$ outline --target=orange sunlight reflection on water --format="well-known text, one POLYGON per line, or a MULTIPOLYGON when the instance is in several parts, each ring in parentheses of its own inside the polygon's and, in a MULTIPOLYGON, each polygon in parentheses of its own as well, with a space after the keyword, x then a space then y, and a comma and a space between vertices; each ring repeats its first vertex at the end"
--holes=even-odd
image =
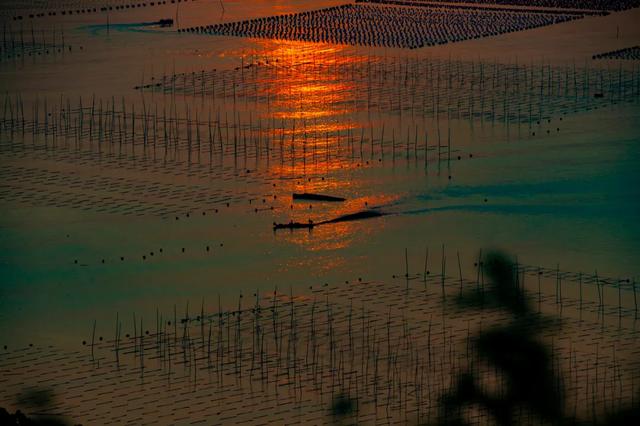
MULTIPOLYGON (((273 40, 260 40, 259 43, 277 63, 279 84, 271 85, 275 118, 288 120, 293 123, 285 132, 284 139, 293 140, 293 149, 303 153, 303 161, 281 163, 272 166, 272 171, 279 175, 302 177, 287 182, 279 188, 278 200, 282 203, 282 208, 290 213, 286 220, 305 222, 311 219, 316 223, 364 210, 370 206, 389 202, 394 197, 389 195, 363 196, 362 182, 350 179, 348 170, 357 168, 355 163, 335 154, 349 148, 349 142, 358 137, 352 134, 359 126, 352 118, 345 121, 344 117, 356 112, 353 102, 357 88, 351 79, 343 75, 348 66, 367 59, 361 56, 341 54, 349 48, 344 46, 273 40), (348 197, 344 203, 292 202, 291 197, 292 192, 309 192, 348 197), (325 174, 335 170, 330 179, 304 179, 308 175, 314 173, 325 174)), ((384 220, 374 219, 370 221, 346 221, 317 226, 313 230, 279 231, 278 237, 312 252, 339 250, 348 248, 356 238, 361 238, 378 231, 384 226, 384 220)), ((342 262, 339 255, 333 254, 322 261, 321 269, 326 270, 336 267, 342 262)))
MULTIPOLYGON (((341 203, 328 203, 292 202, 291 193, 285 192, 278 199, 284 211, 289 210, 288 219, 297 222, 308 222, 310 218, 315 224, 325 220, 331 220, 349 214, 360 212, 374 206, 387 204, 397 199, 397 195, 372 195, 363 196, 358 194, 362 188, 356 187, 348 180, 344 182, 345 187, 341 187, 342 182, 333 182, 325 186, 319 185, 313 187, 313 192, 325 194, 352 193, 352 197, 341 203)), ((348 221, 319 225, 310 230, 278 230, 278 238, 282 238, 311 252, 338 250, 348 248, 357 239, 366 238, 374 233, 380 232, 385 227, 385 217, 362 220, 348 221)), ((338 261, 340 256, 332 257, 328 261, 338 261)), ((298 188, 294 188, 294 192, 303 192, 298 188)), ((309 188, 305 188, 308 192, 312 192, 309 188)))
POLYGON ((351 79, 345 77, 343 67, 349 64, 364 61, 364 57, 356 55, 344 55, 352 48, 344 46, 280 40, 257 40, 260 49, 253 53, 265 54, 269 63, 274 64, 276 76, 271 83, 266 85, 271 103, 269 112, 263 112, 263 118, 270 120, 274 119, 283 123, 282 140, 289 145, 289 150, 303 156, 304 160, 296 162, 285 162, 273 166, 273 173, 288 175, 304 175, 308 171, 328 171, 353 167, 352 162, 346 160, 344 155, 338 156, 339 152, 343 154, 355 137, 355 129, 360 128, 351 115, 356 112, 353 102, 357 88, 351 79))

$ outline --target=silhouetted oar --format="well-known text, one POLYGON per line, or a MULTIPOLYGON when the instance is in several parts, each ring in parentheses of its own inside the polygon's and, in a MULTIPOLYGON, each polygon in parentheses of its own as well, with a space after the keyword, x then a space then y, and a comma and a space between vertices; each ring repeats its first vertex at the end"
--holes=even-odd
POLYGON ((340 202, 345 201, 345 198, 326 195, 309 193, 293 193, 293 200, 310 200, 321 201, 336 202, 340 202))

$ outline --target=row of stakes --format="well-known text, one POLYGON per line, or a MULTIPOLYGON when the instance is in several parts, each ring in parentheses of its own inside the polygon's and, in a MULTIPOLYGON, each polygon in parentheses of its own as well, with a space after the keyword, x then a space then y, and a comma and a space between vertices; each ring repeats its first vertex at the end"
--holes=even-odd
POLYGON ((325 81, 329 86, 337 84, 336 75, 350 88, 337 99, 346 103, 355 111, 395 113, 402 117, 404 113, 412 117, 437 117, 448 113, 458 119, 463 118, 496 121, 531 125, 551 116, 595 108, 602 105, 637 101, 640 90, 640 73, 635 66, 632 71, 622 67, 620 62, 616 68, 591 67, 585 62, 584 66, 553 67, 549 64, 502 64, 470 61, 368 57, 363 61, 347 57, 335 57, 311 54, 311 58, 290 56, 252 56, 248 65, 241 58, 241 66, 231 70, 214 70, 166 75, 151 79, 152 83, 135 86, 137 90, 151 90, 152 95, 159 90, 165 96, 178 94, 200 97, 203 104, 205 100, 212 105, 232 97, 235 109, 238 98, 252 99, 255 107, 259 102, 270 112, 273 105, 297 101, 296 97, 287 92, 287 87, 305 83, 299 80, 301 74, 318 81, 325 81))
MULTIPOLYGON (((96 135, 99 139, 103 134, 105 139, 107 138, 106 133, 110 127, 111 131, 109 137, 112 144, 114 137, 113 132, 118 131, 117 139, 120 144, 122 139, 122 132, 125 131, 125 142, 128 137, 126 134, 127 130, 127 114, 126 109, 123 105, 124 112, 118 111, 118 113, 113 106, 116 102, 112 98, 110 112, 108 105, 105 112, 101 106, 96 112, 95 99, 92 103, 91 110, 91 116, 95 113, 98 115, 98 132, 92 132, 93 124, 93 119, 85 128, 89 133, 90 139, 93 133, 97 133, 96 135), (106 120, 111 119, 111 124, 104 123, 104 128, 101 116, 106 120), (114 122, 117 118, 118 124, 118 130, 114 129, 114 122), (122 120, 119 119, 122 114, 124 116, 122 120)), ((16 96, 15 115, 14 114, 13 102, 8 102, 8 97, 5 96, 4 110, 5 124, 3 128, 10 127, 13 132, 25 131, 24 107, 22 107, 22 99, 16 96), (21 113, 22 117, 17 115, 21 113), (11 116, 9 119, 7 115, 11 116)), ((156 113, 144 111, 142 116, 138 120, 143 122, 142 126, 143 136, 142 144, 146 145, 150 138, 150 125, 149 120, 153 119, 154 140, 157 140, 157 127, 160 120, 164 128, 168 122, 170 125, 174 122, 181 121, 175 116, 170 116, 168 120, 165 112, 161 118, 157 114, 157 105, 156 107, 156 113)), ((60 115, 59 120, 63 120, 62 124, 56 122, 56 118, 54 115, 50 129, 46 119, 51 116, 51 113, 47 113, 46 100, 45 105, 44 129, 42 129, 46 142, 47 133, 52 133, 52 138, 55 138, 56 130, 60 125, 66 133, 66 138, 71 129, 71 114, 66 113, 63 103, 56 113, 60 115)), ((222 138, 220 126, 222 120, 218 114, 216 121, 217 129, 211 127, 211 121, 208 123, 197 120, 195 121, 196 131, 192 132, 187 131, 187 144, 198 145, 202 144, 201 139, 205 139, 200 134, 199 127, 209 124, 210 145, 213 138, 217 134, 218 138, 222 138), (193 135, 195 132, 197 141, 190 142, 189 137, 193 135)), ((80 109, 74 113, 80 116, 75 118, 74 125, 77 126, 79 121, 81 131, 84 111, 80 100, 80 109)), ((135 133, 135 123, 136 119, 135 112, 135 106, 132 105, 131 122, 131 127, 133 127, 135 133)), ((237 143, 240 135, 234 131, 234 151, 237 151, 237 143)), ((172 131, 170 126, 168 133, 166 127, 164 130, 165 148, 167 145, 167 137, 172 131)), ((31 124, 33 133, 38 129, 38 119, 31 124)), ((258 134, 262 133, 262 121, 260 120, 258 126, 258 134)), ((228 115, 225 119, 225 129, 228 134, 228 115)), ((38 110, 38 103, 35 104, 34 115, 39 115, 38 110)), ((280 140, 283 141, 284 129, 284 124, 281 129, 281 133, 280 140)), ((189 111, 186 112, 187 116, 185 121, 189 124, 190 120, 189 111)), ((250 115, 249 120, 249 127, 255 129, 251 122, 252 120, 250 115)), ((80 135, 76 129, 76 137, 82 136, 84 132, 80 132, 80 135)), ((234 114, 234 119, 239 122, 238 115, 234 114)), ((273 133, 274 129, 273 127, 267 130, 273 133)), ((69 108, 69 100, 67 100, 67 105, 69 108)), ((303 120, 303 128, 306 127, 303 120)), ((439 147, 443 146, 440 142, 439 147)), ((206 134, 206 130, 202 132, 206 134)), ((295 120, 293 120, 295 127, 295 120)), ((394 144, 392 139, 392 146, 394 144)))
POLYGON ((184 3, 197 0, 157 0, 146 2, 128 2, 122 1, 121 4, 98 6, 100 7, 90 7, 90 6, 72 9, 72 8, 65 9, 61 8, 57 10, 52 10, 50 6, 47 11, 41 11, 24 14, 19 14, 21 11, 15 10, 13 18, 14 21, 20 21, 28 19, 63 16, 85 15, 87 14, 102 13, 116 11, 132 10, 149 7, 184 3))
MULTIPOLYGON (((2 33, 3 37, 0 47, 0 60, 35 58, 39 56, 55 56, 59 54, 63 55, 74 52, 74 46, 65 41, 65 35, 63 27, 56 32, 55 26, 52 30, 43 30, 36 32, 32 24, 30 31, 25 31, 21 25, 19 33, 4 24, 2 33)), ((84 49, 82 45, 75 47, 76 50, 84 51, 84 49)))
MULTIPOLYGON (((375 154, 381 162, 387 153, 394 160, 404 151, 406 158, 417 158, 421 151, 426 167, 430 160, 437 160, 439 167, 444 160, 449 165, 457 153, 452 147, 452 131, 449 119, 445 136, 438 125, 436 131, 437 145, 430 144, 429 129, 420 130, 418 126, 408 126, 405 140, 395 134, 395 128, 386 133, 384 124, 379 135, 374 134, 373 122, 368 129, 361 128, 358 135, 354 129, 320 133, 311 129, 315 122, 304 119, 283 120, 279 122, 259 119, 256 124, 251 112, 243 121, 239 112, 230 119, 226 111, 223 119, 218 109, 215 119, 209 110, 208 120, 201 120, 196 110, 194 118, 188 104, 182 117, 174 104, 160 115, 158 105, 143 107, 142 114, 136 113, 134 103, 129 111, 123 101, 119 109, 114 98, 108 100, 106 107, 93 98, 90 107, 84 107, 81 99, 76 107, 71 107, 69 98, 50 107, 45 97, 43 105, 37 100, 33 106, 32 119, 26 118, 22 98, 16 95, 15 103, 5 96, 4 113, 0 128, 13 140, 18 136, 25 142, 28 135, 34 145, 39 140, 44 143, 44 148, 60 146, 66 148, 72 145, 79 150, 86 140, 98 151, 117 148, 121 153, 127 145, 131 154, 135 156, 137 147, 143 150, 177 153, 185 148, 190 163, 194 155, 200 161, 203 154, 212 159, 214 154, 219 155, 259 157, 264 156, 291 162, 316 163, 321 160, 328 164, 331 159, 340 158, 363 161, 367 150, 372 161, 375 154), (434 150, 434 156, 425 155, 434 150)), ((463 155, 457 154, 459 160, 463 155)))
MULTIPOLYGON (((555 269, 519 264, 516 258, 513 264, 514 281, 518 287, 524 288, 525 280, 525 273, 537 277, 537 291, 538 299, 540 303, 542 294, 541 287, 541 277, 555 278, 555 304, 563 305, 562 282, 571 282, 578 287, 579 305, 582 309, 583 299, 583 284, 596 286, 598 297, 598 310, 600 314, 605 309, 605 289, 609 288, 617 293, 617 308, 618 316, 622 316, 624 311, 623 306, 623 292, 633 292, 634 318, 638 319, 638 307, 637 292, 635 280, 631 278, 617 279, 601 277, 596 269, 595 274, 590 274, 562 271, 558 263, 555 269)), ((405 263, 405 275, 407 290, 409 289, 409 280, 415 278, 423 278, 425 283, 431 272, 428 268, 429 260, 429 250, 427 246, 425 252, 423 273, 411 274, 409 268, 409 254, 406 248, 404 253, 405 263)), ((473 267, 479 272, 476 278, 476 290, 484 293, 484 279, 482 273, 483 263, 481 250, 473 267)), ((441 269, 440 273, 443 298, 445 294, 445 277, 447 277, 447 256, 445 252, 445 246, 443 243, 441 255, 441 269)), ((462 296, 464 280, 459 252, 456 252, 460 287, 458 296, 462 296)), ((392 279, 401 278, 393 274, 392 279)))
MULTIPOLYGON (((259 372, 259 379, 269 381, 269 370, 265 371, 265 362, 275 368, 282 365, 282 369, 294 384, 299 380, 305 380, 300 367, 306 367, 311 369, 311 375, 321 381, 323 373, 318 374, 318 368, 323 369, 317 365, 318 359, 316 355, 321 349, 316 342, 317 329, 319 325, 313 326, 315 303, 311 308, 311 324, 301 329, 296 329, 303 320, 293 302, 293 293, 289 299, 291 305, 290 309, 285 301, 282 306, 287 308, 289 315, 279 322, 277 289, 272 306, 260 307, 259 297, 256 292, 257 301, 256 306, 250 310, 241 308, 241 296, 239 301, 238 310, 225 312, 219 310, 219 314, 206 314, 203 307, 201 315, 194 318, 190 316, 188 307, 182 320, 178 321, 174 311, 174 321, 167 321, 165 325, 159 325, 165 323, 160 316, 156 318, 157 326, 159 330, 155 335, 150 335, 148 329, 145 335, 141 324, 140 333, 136 332, 127 336, 135 342, 133 349, 134 354, 139 362, 141 374, 144 369, 145 348, 144 335, 157 341, 147 349, 153 354, 154 348, 160 355, 150 356, 161 361, 165 356, 171 358, 173 349, 173 356, 177 358, 182 355, 183 360, 178 362, 191 370, 192 365, 197 370, 198 357, 203 365, 201 369, 212 369, 221 372, 228 366, 231 374, 242 379, 244 368, 249 377, 259 372), (273 341, 273 354, 263 353, 262 340, 265 336, 260 334, 272 328, 270 324, 260 324, 261 311, 266 315, 271 314, 274 325, 273 341), (247 354, 250 348, 242 349, 242 335, 245 332, 253 333, 251 357, 247 354), (302 353, 302 349, 296 349, 296 343, 302 344, 305 336, 305 329, 310 333, 305 357, 298 357, 295 353, 302 353), (192 323, 194 328, 201 327, 201 337, 191 337, 188 325, 192 323), (244 314, 254 319, 249 325, 241 326, 241 318, 244 314), (164 335, 162 330, 173 324, 176 329, 174 334, 164 335), (179 323, 183 329, 181 338, 177 329, 179 323), (207 320, 209 329, 209 337, 207 338, 205 320, 207 320), (212 325, 219 327, 217 332, 212 333, 212 325), (200 349, 202 353, 199 357, 195 355, 200 349), (214 340, 212 349, 211 342, 212 334, 214 340), (225 327, 227 336, 223 336, 225 327), (251 367, 245 363, 251 361, 251 367), (163 348, 163 343, 169 346, 163 348), (289 323, 289 327, 282 326, 289 323), (298 361, 301 365, 295 366, 298 361)), ((363 344, 359 351, 364 351, 365 343, 368 349, 360 360, 360 367, 350 367, 359 369, 368 377, 372 376, 365 373, 370 360, 372 364, 369 372, 378 371, 370 381, 368 387, 363 383, 361 389, 366 389, 373 394, 373 398, 378 398, 380 382, 394 380, 392 371, 399 368, 398 362, 402 359, 410 364, 406 368, 410 371, 414 370, 415 362, 419 362, 420 356, 412 357, 413 350, 399 358, 396 351, 390 348, 405 350, 405 341, 415 341, 408 323, 403 319, 401 329, 397 331, 405 336, 398 339, 398 344, 392 345, 392 339, 384 340, 385 328, 380 329, 375 326, 371 332, 372 321, 364 310, 361 318, 353 318, 353 322, 363 320, 362 336, 353 335, 352 325, 353 306, 349 308, 348 316, 341 321, 332 317, 339 314, 338 308, 327 302, 326 308, 317 315, 327 313, 327 321, 323 324, 328 328, 324 334, 327 341, 328 370, 341 375, 342 369, 339 365, 351 358, 353 364, 354 357, 350 351, 359 349, 353 343, 362 337, 363 344), (379 362, 386 362, 392 368, 387 371, 388 376, 384 377, 383 368, 378 369, 375 365, 379 362), (333 328, 332 324, 340 323, 348 325, 348 331, 333 328), (345 333, 343 347, 335 333, 345 333), (387 346, 387 356, 383 350, 383 345, 387 346), (380 335, 380 340, 375 339, 376 334, 380 335), (377 353, 378 361, 374 361, 377 353), (373 343, 373 347, 368 346, 373 343)), ((437 374, 438 364, 432 354, 436 348, 431 345, 431 326, 429 326, 427 345, 424 349, 424 369, 432 374, 437 374)), ((461 357, 465 353, 469 357, 469 348, 463 349, 462 353, 458 352, 460 348, 453 347, 451 339, 448 344, 445 334, 444 345, 441 350, 441 356, 448 358, 450 362, 461 357)), ((391 327, 391 316, 386 324, 386 335, 391 337, 391 329, 395 330, 396 326, 391 327)), ((120 347, 119 338, 114 339, 116 358, 118 353, 126 348, 120 347)), ((416 343, 407 344, 407 349, 412 348, 418 353, 416 343)), ((441 358, 439 367, 443 369, 445 361, 441 358)), ((93 355, 94 337, 91 346, 93 355)), ((596 359, 595 364, 603 363, 596 359)), ((197 371, 193 371, 195 380, 197 371)), ((384 406, 384 396, 381 397, 384 406)), ((573 360, 574 354, 569 355, 573 360)), ((618 384, 619 377, 614 383, 618 384)), ((360 358, 356 353, 355 358, 360 358)))
MULTIPOLYGON (((251 308, 243 308, 240 294, 237 310, 223 312, 218 301, 218 313, 205 313, 203 300, 200 315, 192 316, 187 305, 184 317, 179 319, 174 305, 173 319, 166 320, 156 311, 156 334, 144 329, 142 318, 134 318, 134 332, 122 338, 122 322, 116 317, 116 337, 101 347, 115 354, 114 367, 122 368, 122 354, 133 354, 141 375, 155 373, 145 367, 145 359, 156 359, 167 373, 168 380, 172 375, 172 363, 188 368, 196 383, 198 370, 216 372, 220 386, 230 387, 230 383, 223 384, 223 375, 254 380, 278 386, 273 380, 284 373, 295 390, 313 383, 323 393, 322 378, 333 376, 329 385, 333 397, 333 390, 342 388, 364 404, 368 401, 376 407, 389 407, 390 401, 407 401, 406 387, 433 391, 446 389, 446 372, 470 358, 468 321, 466 336, 463 332, 458 335, 441 320, 442 332, 432 331, 432 322, 428 321, 424 333, 416 331, 404 316, 385 319, 363 307, 361 316, 351 301, 348 307, 334 302, 298 302, 291 291, 291 296, 278 293, 276 287, 271 303, 261 304, 259 292, 255 292, 256 304, 251 308), (348 371, 359 371, 358 378, 352 381, 348 371), (464 344, 462 349, 452 342, 454 338, 464 344), (242 342, 251 335, 250 343, 243 348, 242 342), (243 316, 251 321, 242 323, 243 316), (427 337, 424 343, 420 337, 427 337)), ((603 379, 596 373, 586 387, 587 392, 596 392, 597 383, 622 386, 621 376, 616 374, 603 379)), ((104 339, 96 334, 96 325, 94 321, 90 343, 92 360, 100 362, 94 351, 104 339)), ((417 397, 410 402, 425 409, 427 395, 417 397)), ((570 378, 579 376, 577 366, 572 362, 570 378)), ((594 364, 603 370, 603 360, 596 354, 594 364)), ((457 277, 448 281, 448 286, 457 287, 457 277)), ((570 351, 567 358, 573 361, 579 355, 570 351)), ((619 370, 614 348, 613 369, 619 370)), ((614 398, 617 404, 625 402, 621 394, 614 398)), ((475 282, 465 280, 464 286, 475 287, 475 282)), ((323 292, 334 289, 325 285, 323 292)), ((359 278, 358 285, 367 285, 359 278)), ((534 267, 529 271, 540 271, 534 267)), ((86 339, 82 345, 89 345, 86 339)))

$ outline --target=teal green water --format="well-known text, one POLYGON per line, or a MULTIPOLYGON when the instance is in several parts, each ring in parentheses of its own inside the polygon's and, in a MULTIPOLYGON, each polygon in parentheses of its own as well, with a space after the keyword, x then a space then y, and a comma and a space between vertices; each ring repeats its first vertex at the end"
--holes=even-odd
POLYGON ((422 164, 400 161, 396 164, 328 173, 325 183, 354 201, 354 209, 363 202, 389 214, 381 218, 319 227, 312 231, 272 232, 272 221, 288 221, 289 217, 323 219, 338 216, 343 207, 297 204, 291 214, 287 193, 279 193, 279 202, 268 201, 276 209, 254 213, 253 205, 237 204, 203 216, 198 211, 178 221, 153 217, 129 218, 57 208, 3 208, 0 223, 3 237, 0 243, 0 321, 11 326, 2 329, 2 342, 67 342, 73 345, 88 332, 95 318, 102 333, 111 333, 116 314, 126 318, 134 313, 153 319, 157 308, 168 316, 176 304, 182 311, 188 302, 196 311, 204 301, 205 309, 216 310, 219 296, 223 305, 236 305, 238 295, 277 289, 301 293, 325 282, 340 282, 361 277, 383 279, 404 271, 404 249, 408 248, 410 270, 421 271, 426 247, 433 253, 429 267, 438 270, 441 245, 452 259, 459 251, 465 273, 473 274, 473 262, 480 248, 499 247, 517 255, 524 263, 593 273, 620 278, 637 277, 640 242, 640 188, 637 107, 565 117, 560 133, 520 139, 516 142, 485 143, 467 148, 474 158, 452 162, 451 176, 444 165, 440 177, 433 163, 427 174, 422 164))

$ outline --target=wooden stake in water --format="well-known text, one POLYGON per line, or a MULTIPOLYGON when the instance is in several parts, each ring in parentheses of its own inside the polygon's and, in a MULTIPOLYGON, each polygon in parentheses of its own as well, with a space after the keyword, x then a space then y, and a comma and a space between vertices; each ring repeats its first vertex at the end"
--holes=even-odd
POLYGON ((603 306, 603 297, 600 284, 597 271, 596 269, 595 276, 596 284, 598 292, 599 300, 599 308, 601 309, 603 306))
POLYGON ((580 272, 579 275, 579 293, 580 309, 582 309, 582 272, 580 272))
POLYGON ((617 280, 618 288, 618 313, 620 318, 621 316, 621 311, 622 307, 621 302, 621 285, 622 283, 620 279, 617 280))
POLYGON ((460 258, 459 251, 457 251, 457 257, 459 270, 460 286, 460 295, 462 295, 463 281, 460 258))
POLYGON ((637 298, 636 294, 636 291, 635 278, 632 282, 633 293, 634 297, 635 318, 636 319, 637 319, 638 309, 637 298))
POLYGON ((94 320, 92 331, 91 348, 91 352, 92 362, 95 362, 94 351, 95 329, 96 331, 96 320, 94 320))
POLYGON ((428 266, 429 252, 428 245, 425 249, 425 258, 424 265, 423 278, 425 290, 427 289, 427 282, 428 266))
POLYGON ((406 288, 408 291, 409 283, 409 277, 408 258, 408 250, 409 249, 405 248, 405 272, 406 284, 406 288))
POLYGON ((117 312, 116 317, 116 326, 114 347, 116 358, 116 363, 118 370, 119 368, 119 351, 120 335, 120 331, 121 325, 120 327, 119 316, 117 312))
POLYGON ((446 245, 442 244, 442 259, 441 282, 442 292, 443 298, 445 295, 445 281, 446 265, 445 246, 446 245))

